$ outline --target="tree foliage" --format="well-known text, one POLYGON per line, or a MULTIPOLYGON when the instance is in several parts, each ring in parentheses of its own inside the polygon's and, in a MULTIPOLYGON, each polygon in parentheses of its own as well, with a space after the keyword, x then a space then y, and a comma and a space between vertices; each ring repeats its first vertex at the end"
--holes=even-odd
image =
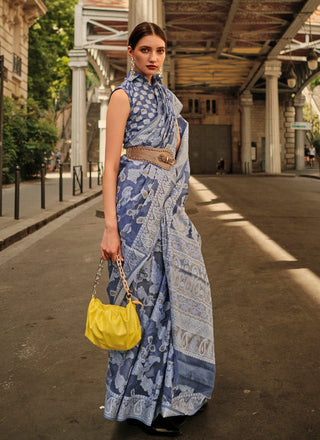
POLYGON ((316 87, 320 85, 320 75, 317 76, 311 81, 310 86, 311 90, 312 90, 316 87))
POLYGON ((24 180, 33 177, 39 172, 41 165, 51 153, 57 140, 57 130, 55 126, 53 116, 48 113, 44 113, 33 99, 28 99, 27 103, 18 103, 9 97, 4 97, 3 114, 3 175, 4 183, 11 183, 14 178, 15 166, 19 165, 21 169, 21 175, 24 180))
POLYGON ((66 100, 70 94, 71 86, 71 73, 68 63, 68 51, 73 48, 74 26, 74 6, 78 0, 47 0, 46 5, 48 9, 47 13, 39 18, 29 31, 29 67, 28 90, 28 96, 37 101, 42 108, 48 109, 55 100, 59 100, 61 94, 66 100))

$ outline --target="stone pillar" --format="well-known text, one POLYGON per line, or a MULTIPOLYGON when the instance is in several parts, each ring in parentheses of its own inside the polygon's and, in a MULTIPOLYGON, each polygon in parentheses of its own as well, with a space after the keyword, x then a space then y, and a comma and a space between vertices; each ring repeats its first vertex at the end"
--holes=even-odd
MULTIPOLYGON (((304 130, 297 129, 299 130, 295 130, 295 142, 296 166, 296 170, 304 170, 304 130)), ((305 96, 301 94, 297 94, 294 99, 295 113, 295 122, 303 122, 303 109, 305 102, 305 96)))
POLYGON ((242 174, 252 174, 251 146, 251 109, 253 102, 252 95, 250 91, 246 90, 240 97, 241 115, 241 148, 242 170, 242 174))
POLYGON ((72 171, 72 167, 76 165, 82 165, 84 174, 86 176, 87 168, 87 136, 86 105, 86 78, 85 76, 88 63, 86 50, 82 49, 74 49, 69 52, 69 59, 70 57, 69 65, 72 70, 72 123, 71 146, 72 150, 71 155, 71 173, 72 171))
POLYGON ((133 28, 138 24, 145 21, 157 23, 163 29, 163 4, 162 0, 129 0, 129 10, 128 27, 128 31, 129 35, 133 28))
POLYGON ((265 66, 266 88, 266 146, 265 169, 268 174, 277 174, 281 173, 280 141, 279 118, 279 110, 278 87, 278 79, 281 75, 281 61, 272 60, 270 61, 266 61, 265 66))
POLYGON ((99 148, 99 162, 102 162, 104 165, 105 157, 106 134, 106 120, 108 105, 109 94, 107 90, 104 86, 100 86, 99 88, 99 92, 98 99, 100 103, 100 120, 98 121, 98 125, 100 133, 99 148))
POLYGON ((291 170, 295 169, 295 131, 292 127, 292 123, 294 122, 295 118, 295 110, 293 106, 291 101, 286 103, 285 111, 284 115, 285 119, 285 130, 284 134, 285 140, 284 163, 284 168, 287 170, 291 170))
MULTIPOLYGON (((128 34, 130 34, 136 25, 142 22, 146 21, 155 23, 163 29, 164 21, 164 13, 163 0, 129 0, 128 34)), ((162 79, 163 84, 167 86, 167 80, 168 74, 166 70, 166 66, 164 64, 163 68, 162 79)), ((127 69, 130 70, 130 63, 128 59, 127 69)))

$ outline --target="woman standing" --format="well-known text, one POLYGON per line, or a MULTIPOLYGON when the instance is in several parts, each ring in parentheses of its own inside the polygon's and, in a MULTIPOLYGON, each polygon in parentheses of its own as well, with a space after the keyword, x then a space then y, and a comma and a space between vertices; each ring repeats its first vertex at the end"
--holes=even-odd
POLYGON ((312 144, 309 150, 309 153, 310 167, 313 168, 315 158, 316 150, 315 152, 315 148, 312 144))
POLYGON ((212 394, 215 372, 211 292, 201 252, 201 244, 199 235, 185 212, 184 205, 188 192, 189 169, 188 154, 188 125, 180 115, 182 105, 175 95, 162 85, 159 73, 165 59, 166 41, 164 33, 156 24, 145 22, 136 26, 129 39, 128 53, 131 60, 131 69, 125 80, 112 94, 108 108, 105 165, 103 183, 105 226, 101 247, 102 258, 109 261, 109 277, 108 294, 112 304, 126 304, 125 295, 115 260, 118 254, 123 262, 123 268, 134 297, 143 303, 143 307, 137 306, 142 328, 142 338, 139 344, 128 352, 110 351, 107 376, 107 384, 104 416, 108 419, 138 423, 148 432, 169 435, 179 434, 177 423, 181 416, 195 414, 212 394), (121 156, 122 145, 126 151, 126 155, 121 156))

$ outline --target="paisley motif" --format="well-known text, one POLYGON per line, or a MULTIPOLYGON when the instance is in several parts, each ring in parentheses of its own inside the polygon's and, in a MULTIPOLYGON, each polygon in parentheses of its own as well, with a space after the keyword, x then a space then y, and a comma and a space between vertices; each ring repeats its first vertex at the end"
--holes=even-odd
MULTIPOLYGON (((192 415, 201 407, 205 399, 211 396, 214 384, 215 368, 211 292, 201 250, 200 236, 186 214, 184 206, 188 193, 188 184, 190 172, 188 158, 188 124, 180 115, 182 105, 175 95, 162 85, 159 77, 155 76, 150 85, 145 77, 136 72, 134 76, 129 75, 119 87, 127 93, 130 104, 130 112, 124 136, 124 148, 141 145, 157 148, 168 148, 175 154, 177 139, 176 119, 178 120, 181 137, 181 143, 174 166, 169 171, 152 164, 128 159, 125 155, 121 157, 117 188, 117 215, 126 277, 134 297, 143 303, 143 307, 137 307, 142 329, 142 339, 138 346, 126 352, 109 351, 106 394, 104 416, 109 419, 121 421, 131 417, 150 425, 158 413, 165 417, 184 414, 192 415)), ((125 295, 116 265, 109 262, 109 278, 108 293, 111 303, 126 305, 125 295)))

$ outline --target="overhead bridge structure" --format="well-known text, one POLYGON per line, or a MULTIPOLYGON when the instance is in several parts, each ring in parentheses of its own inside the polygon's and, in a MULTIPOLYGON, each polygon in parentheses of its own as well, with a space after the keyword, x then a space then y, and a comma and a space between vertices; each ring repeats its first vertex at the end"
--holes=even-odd
POLYGON ((224 157, 227 172, 250 173, 256 171, 265 171, 271 174, 277 174, 286 169, 298 169, 304 166, 303 155, 304 131, 293 129, 294 121, 302 121, 302 108, 304 104, 302 89, 320 72, 317 61, 320 49, 320 21, 319 0, 141 0, 80 0, 75 9, 75 47, 70 53, 70 66, 73 70, 72 159, 73 164, 82 164, 85 170, 87 161, 86 128, 86 93, 85 72, 90 62, 102 82, 99 90, 100 110, 100 160, 104 157, 105 122, 108 99, 113 88, 122 81, 127 71, 127 46, 128 32, 140 21, 152 21, 164 28, 168 41, 163 80, 171 90, 175 92, 184 105, 183 116, 190 122, 190 150, 191 170, 196 173, 212 173, 219 158, 224 157), (317 66, 311 69, 308 61, 312 56, 317 66))

